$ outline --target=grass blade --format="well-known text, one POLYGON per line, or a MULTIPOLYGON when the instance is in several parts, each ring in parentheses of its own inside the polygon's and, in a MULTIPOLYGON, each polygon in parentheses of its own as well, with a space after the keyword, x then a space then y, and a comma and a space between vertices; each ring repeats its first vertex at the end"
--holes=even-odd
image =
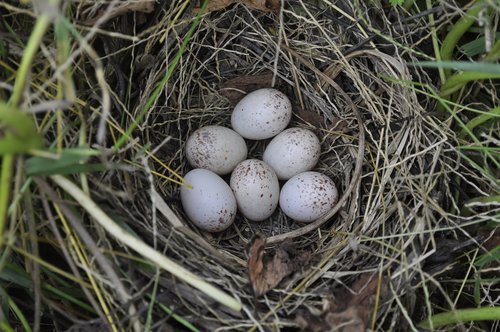
POLYGON ((90 149, 82 148, 75 148, 73 149, 65 149, 58 155, 57 159, 40 156, 41 157, 32 157, 26 161, 26 171, 29 176, 42 175, 65 174, 72 174, 82 172, 102 171, 108 169, 109 167, 103 164, 85 164, 91 156, 95 156, 99 154, 98 152, 90 149))
POLYGON ((190 40, 201 20, 202 15, 205 11, 208 4, 208 0, 205 0, 202 6, 196 16, 192 25, 184 38, 182 43, 179 49, 174 58, 168 67, 165 75, 147 101, 145 106, 135 119, 133 123, 129 126, 125 132, 116 143, 114 147, 116 151, 130 138, 133 131, 140 123, 147 112, 149 110, 163 90, 165 86, 180 60, 190 40))
POLYGON ((500 307, 485 307, 479 308, 457 310, 443 313, 437 314, 419 323, 419 327, 428 329, 432 326, 434 328, 439 328, 448 325, 462 323, 472 321, 492 320, 496 320, 500 319, 500 307))
POLYGON ((453 26, 448 33, 442 43, 440 52, 442 60, 448 60, 452 59, 453 51, 458 42, 461 38, 468 30, 476 20, 477 17, 482 8, 480 0, 474 0, 473 7, 468 10, 453 26))
POLYGON ((435 68, 439 68, 459 70, 466 72, 474 72, 487 74, 494 75, 500 75, 500 65, 492 63, 483 62, 457 61, 419 61, 410 65, 418 65, 424 67, 435 68))
POLYGON ((40 148, 43 144, 43 139, 39 136, 33 120, 30 115, 24 113, 15 107, 0 103, 0 122, 2 124, 4 135, 0 140, 0 155, 20 153, 24 153, 32 149, 40 148))
POLYGON ((470 133, 471 133, 473 129, 482 124, 495 118, 499 118, 500 116, 500 107, 497 107, 492 109, 487 113, 478 115, 466 123, 465 128, 462 129, 459 135, 461 138, 465 138, 469 132, 470 133))
POLYGON ((198 289, 218 302, 236 311, 241 311, 241 303, 236 299, 203 280, 186 269, 163 255, 149 246, 141 240, 133 236, 120 227, 103 211, 81 190, 77 186, 67 179, 59 175, 54 175, 50 178, 59 186, 75 199, 107 232, 137 252, 155 263, 159 266, 183 281, 198 289))

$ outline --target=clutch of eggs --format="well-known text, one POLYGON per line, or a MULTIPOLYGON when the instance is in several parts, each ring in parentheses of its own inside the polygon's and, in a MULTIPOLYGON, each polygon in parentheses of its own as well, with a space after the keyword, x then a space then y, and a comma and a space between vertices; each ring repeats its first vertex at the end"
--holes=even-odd
POLYGON ((287 96, 275 89, 260 89, 246 95, 234 108, 231 118, 231 125, 234 130, 221 126, 206 126, 194 131, 187 141, 185 149, 188 162, 195 168, 184 176, 188 186, 181 187, 181 201, 188 218, 200 229, 211 232, 218 232, 227 229, 234 221, 237 209, 245 218, 254 221, 261 221, 270 217, 279 205, 282 211, 290 218, 300 222, 310 222, 326 214, 337 203, 338 193, 332 180, 325 175, 309 171, 317 164, 321 150, 319 140, 314 133, 306 129, 298 128, 285 129, 290 121, 292 113, 291 104, 287 96), (248 151, 244 138, 258 140, 273 137, 263 153, 263 161, 255 159, 246 159, 248 151), (229 185, 218 175, 225 175, 231 173, 229 185), (280 191, 279 180, 288 180, 280 191))

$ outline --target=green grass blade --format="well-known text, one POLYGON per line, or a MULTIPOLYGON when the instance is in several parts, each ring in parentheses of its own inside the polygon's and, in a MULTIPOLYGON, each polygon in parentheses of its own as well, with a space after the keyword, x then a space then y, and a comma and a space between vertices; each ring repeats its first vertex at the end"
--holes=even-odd
MULTIPOLYGON (((486 39, 484 36, 478 38, 460 46, 460 50, 468 57, 472 57, 486 53, 486 47, 485 49, 486 39)), ((495 39, 497 42, 493 47, 489 54, 484 59, 488 61, 493 61, 495 60, 493 56, 495 54, 497 54, 495 45, 500 45, 498 40, 500 37, 500 33, 496 32, 495 39)))
MULTIPOLYGON (((70 33, 66 23, 62 18, 64 16, 59 16, 55 21, 54 25, 55 29, 56 42, 57 48, 57 53, 58 63, 62 64, 65 63, 70 56, 71 50, 71 44, 70 33)), ((70 65, 65 70, 63 75, 64 77, 62 82, 59 82, 64 93, 64 97, 68 100, 72 101, 76 98, 75 95, 75 89, 73 80, 72 75, 72 71, 70 65)))
POLYGON ((500 75, 500 65, 492 63, 483 62, 457 61, 420 61, 409 65, 418 65, 423 67, 438 68, 452 69, 459 70, 466 72, 472 72, 488 74, 492 75, 496 74, 500 75))
MULTIPOLYGON (((171 316, 174 319, 180 324, 187 328, 189 331, 196 332, 200 332, 200 330, 196 328, 196 327, 181 316, 175 313, 173 310, 156 300, 156 302, 161 309, 167 314, 171 316)), ((149 294, 146 295, 152 300, 152 296, 149 294)))
POLYGON ((174 58, 168 67, 165 75, 153 92, 147 101, 144 107, 137 116, 134 121, 126 130, 116 143, 114 147, 116 151, 130 138, 132 133, 140 123, 147 112, 151 107, 159 96, 163 90, 170 77, 177 66, 189 42, 201 20, 201 18, 208 4, 208 0, 205 0, 202 5, 185 37, 184 38, 180 47, 174 58))
POLYGON ((20 266, 10 263, 6 263, 3 270, 0 273, 0 279, 6 282, 11 283, 25 289, 32 287, 32 283, 31 280, 27 274, 20 266))
POLYGON ((3 244, 4 238, 4 230, 6 226, 7 214, 7 209, 8 209, 10 194, 11 196, 10 189, 11 177, 13 169, 13 155, 5 155, 2 160, 2 167, 0 171, 0 251, 2 251, 3 244))
MULTIPOLYGON (((0 273, 0 280, 10 283, 24 289, 28 291, 33 287, 31 278, 28 273, 24 270, 17 264, 7 263, 4 268, 0 273)), ((41 282, 42 289, 55 296, 59 299, 62 299, 72 303, 89 312, 95 314, 95 310, 90 306, 86 303, 78 299, 78 298, 67 291, 58 287, 56 287, 45 282, 41 282)), ((71 287, 70 291, 74 291, 71 287)))
POLYGON ((13 92, 9 101, 11 105, 16 106, 20 104, 25 87, 31 68, 32 61, 47 30, 50 24, 51 19, 49 15, 45 14, 39 16, 36 22, 28 42, 23 52, 22 60, 17 74, 13 92))
POLYGON ((500 117, 500 107, 497 107, 492 109, 488 112, 484 114, 481 114, 475 117, 466 123, 465 128, 462 129, 459 135, 461 138, 465 138, 467 134, 472 132, 474 128, 486 122, 496 118, 500 117))
POLYGON ((233 310, 240 311, 242 307, 241 301, 233 297, 194 274, 182 266, 168 258, 139 239, 127 232, 114 221, 93 201, 82 190, 69 180, 59 175, 54 175, 49 178, 76 200, 89 214, 97 222, 111 235, 144 257, 152 261, 157 265, 185 282, 198 289, 213 299, 233 310))
POLYGON ((474 264, 479 267, 482 267, 492 262, 500 261, 500 245, 499 245, 494 248, 488 252, 482 255, 477 258, 475 263, 474 264))
POLYGON ((458 310, 437 314, 423 321, 418 324, 419 327, 428 329, 432 326, 434 328, 439 328, 448 325, 462 323, 471 321, 494 320, 500 320, 500 307, 484 307, 482 308, 464 309, 458 310))
POLYGON ((110 168, 103 164, 98 163, 96 164, 88 164, 86 163, 91 156, 95 156, 99 154, 97 151, 84 148, 73 148, 71 149, 66 149, 61 152, 56 159, 45 157, 32 157, 26 161, 26 171, 28 176, 42 175, 65 174, 72 174, 82 172, 102 171, 110 168))
POLYGON ((43 144, 43 139, 38 135, 37 129, 31 116, 14 107, 0 102, 0 123, 3 127, 4 135, 0 140, 0 155, 19 153, 23 153, 33 149, 40 148, 43 144))
POLYGON ((42 283, 42 289, 43 289, 51 293, 56 296, 60 299, 63 299, 76 305, 82 309, 83 309, 91 313, 96 313, 94 309, 91 306, 84 302, 76 298, 70 294, 51 285, 46 283, 42 283))
POLYGON ((156 267, 154 278, 152 294, 150 295, 148 294, 151 300, 152 300, 148 305, 147 316, 146 321, 144 327, 145 332, 146 332, 150 331, 152 323, 153 315, 153 311, 155 306, 157 293, 158 289, 160 273, 160 269, 156 267))
POLYGON ((23 327, 24 331, 29 332, 33 331, 32 330, 28 322, 28 321, 22 311, 7 293, 1 288, 0 289, 0 294, 7 299, 7 303, 10 309, 20 322, 23 327))
POLYGON ((424 61, 415 63, 423 67, 453 69, 463 71, 448 78, 448 80, 441 86, 441 96, 448 96, 462 87, 469 82, 478 80, 493 79, 500 79, 500 65, 491 63, 481 62, 451 61, 424 61))
POLYGON ((500 41, 498 32, 495 36, 496 41, 489 53, 485 58, 486 61, 497 61, 500 57, 500 41))
POLYGON ((1 331, 10 332, 15 332, 13 328, 12 328, 7 320, 0 320, 0 329, 1 331))
POLYGON ((453 26, 448 33, 442 43, 440 52, 442 60, 448 60, 452 59, 454 49, 458 42, 461 38, 476 21, 476 19, 482 9, 482 1, 474 0, 473 7, 468 10, 453 26))

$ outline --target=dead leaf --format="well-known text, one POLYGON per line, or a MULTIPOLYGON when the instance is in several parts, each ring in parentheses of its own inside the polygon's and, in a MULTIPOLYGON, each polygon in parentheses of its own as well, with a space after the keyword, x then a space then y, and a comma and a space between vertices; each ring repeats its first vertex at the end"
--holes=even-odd
MULTIPOLYGON (((377 297, 378 281, 377 275, 369 274, 364 274, 356 281, 352 287, 352 292, 342 291, 334 298, 328 302, 326 308, 322 314, 318 316, 314 315, 309 312, 297 315, 296 322, 303 330, 310 331, 327 331, 350 332, 364 332, 368 328, 371 321, 377 297)), ((387 295, 388 291, 387 278, 384 277, 381 281, 380 296, 380 304, 387 295)))
MULTIPOLYGON (((266 12, 279 12, 280 8, 280 0, 209 0, 206 10, 206 12, 218 11, 226 7, 235 3, 241 3, 253 9, 260 10, 266 12)), ((204 0, 200 0, 198 4, 194 9, 195 13, 199 11, 204 0)))
MULTIPOLYGON (((230 100, 231 104, 235 105, 248 93, 256 90, 262 88, 267 88, 271 87, 272 83, 273 73, 269 71, 263 73, 254 75, 244 75, 233 78, 228 80, 221 85, 220 90, 221 94, 230 100)), ((278 79, 275 83, 280 86, 281 81, 278 79)))
POLYGON ((325 119, 321 115, 316 112, 308 110, 306 110, 299 106, 295 106, 294 109, 295 113, 303 120, 308 123, 318 128, 323 127, 325 123, 325 119))
POLYGON ((264 236, 258 233, 252 240, 247 248, 248 262, 248 271, 250 283, 252 286, 255 296, 259 296, 264 294, 278 285, 284 277, 288 275, 293 271, 293 267, 290 262, 290 258, 287 252, 283 248, 279 247, 272 258, 268 256, 264 257, 264 251, 266 240, 264 236))
POLYGON ((144 0, 142 1, 126 1, 120 4, 115 7, 108 13, 106 9, 99 10, 95 16, 84 19, 81 23, 89 26, 95 24, 103 15, 107 14, 106 21, 111 19, 125 14, 130 12, 134 12, 151 13, 155 8, 155 0, 144 0))
POLYGON ((257 234, 249 243, 246 250, 248 259, 247 264, 249 280, 255 296, 257 297, 264 294, 277 286, 283 279, 306 265, 309 260, 310 256, 308 252, 296 252, 284 246, 278 247, 273 254, 265 254, 266 238, 261 234, 257 234))
MULTIPOLYGON (((240 2, 237 0, 209 0, 209 2, 207 6, 205 11, 208 12, 217 11, 223 9, 228 6, 235 3, 240 2)), ((204 0, 200 0, 198 4, 193 9, 193 10, 196 14, 201 8, 201 6, 204 0)))
POLYGON ((268 12, 270 11, 275 12, 279 12, 280 8, 281 2, 280 0, 240 0, 242 3, 252 8, 268 12))
POLYGON ((348 127, 347 122, 337 117, 336 117, 332 120, 331 124, 326 127, 327 130, 338 133, 343 134, 348 132, 348 127))

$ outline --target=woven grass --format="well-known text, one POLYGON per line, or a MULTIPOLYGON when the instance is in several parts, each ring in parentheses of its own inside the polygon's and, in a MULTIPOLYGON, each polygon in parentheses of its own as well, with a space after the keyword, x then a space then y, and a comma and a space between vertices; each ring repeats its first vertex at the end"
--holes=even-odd
MULTIPOLYGON (((390 294, 376 305, 371 327, 378 331, 415 329, 415 324, 439 308, 453 306, 456 294, 441 284, 426 260, 439 250, 440 236, 471 239, 470 228, 492 217, 489 209, 469 217, 460 217, 461 203, 455 195, 457 180, 468 192, 487 193, 495 184, 461 161, 456 150, 457 134, 446 126, 447 115, 427 112, 434 107, 434 98, 417 93, 415 82, 433 87, 440 83, 434 73, 411 65, 429 49, 431 29, 424 15, 411 16, 401 8, 376 9, 363 2, 342 0, 334 1, 288 1, 279 13, 262 12, 238 3, 216 12, 204 14, 162 91, 144 115, 133 135, 118 151, 111 149, 123 131, 135 122, 178 52, 192 23, 193 13, 187 3, 158 2, 154 12, 135 11, 106 19, 119 4, 84 1, 72 6, 68 16, 82 35, 71 47, 75 99, 62 114, 63 129, 51 117, 51 111, 37 113, 36 119, 47 140, 59 140, 64 147, 90 146, 101 152, 93 159, 111 167, 105 171, 70 175, 109 217, 152 247, 243 303, 240 313, 230 309, 155 266, 108 233, 69 198, 53 190, 54 181, 39 179, 34 215, 44 222, 37 226, 36 234, 47 241, 68 270, 81 272, 77 278, 90 283, 89 271, 100 291, 87 296, 87 301, 102 311, 94 316, 47 301, 49 307, 62 326, 76 330, 112 328, 95 293, 101 292, 117 329, 141 331, 148 322, 154 330, 187 329, 182 319, 205 331, 246 330, 264 331, 298 329, 296 318, 303 311, 319 312, 326 300, 352 285, 361 274, 370 273, 386 278, 390 294), (211 234, 199 232, 186 217, 179 200, 180 177, 191 169, 184 154, 185 141, 194 130, 206 125, 230 126, 230 114, 247 76, 258 77, 288 95, 295 109, 291 125, 309 129, 320 137, 322 152, 316 169, 332 178, 338 186, 342 201, 330 214, 309 226, 294 222, 278 210, 267 221, 254 223, 238 215, 233 226, 221 233, 211 234), (280 246, 311 253, 309 262, 279 286, 255 300, 248 281, 245 248, 257 232, 268 237, 270 251, 280 246), (75 254, 73 239, 61 229, 61 218, 83 228, 78 237, 90 236, 80 245, 89 257, 86 267, 75 254), (59 212, 50 202, 62 203, 73 207, 59 212), (242 76, 242 86, 230 83, 242 76), (152 304, 150 294, 158 301, 152 304)), ((54 97, 60 79, 51 52, 51 40, 47 39, 33 65, 39 70, 23 104, 28 108, 54 97)), ((247 141, 251 157, 260 158, 268 141, 247 141)), ((32 19, 21 10, 2 6, 20 21, 32 19)), ((447 22, 448 15, 437 16, 436 27, 447 22)))

